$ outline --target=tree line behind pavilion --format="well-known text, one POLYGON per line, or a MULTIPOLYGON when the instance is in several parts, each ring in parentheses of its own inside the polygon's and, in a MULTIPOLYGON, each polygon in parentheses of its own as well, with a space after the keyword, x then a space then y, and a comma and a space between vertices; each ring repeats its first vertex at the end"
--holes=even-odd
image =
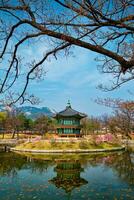
MULTIPOLYGON (((87 117, 81 120, 82 129, 81 130, 81 135, 83 136, 96 135, 104 134, 103 135, 107 134, 111 134, 115 136, 119 136, 119 135, 123 138, 133 138, 134 132, 134 102, 132 101, 113 100, 109 99, 97 99, 96 102, 102 105, 108 106, 113 108, 113 113, 109 116, 105 114, 105 115, 98 117, 87 117)), ((14 109, 11 110, 13 111, 10 111, 0 112, 0 137, 4 139, 8 137, 9 134, 11 138, 19 138, 29 136, 34 136, 39 135, 43 137, 43 138, 48 137, 54 136, 54 135, 58 137, 58 135, 56 131, 57 121, 53 118, 43 115, 40 116, 35 119, 34 120, 27 117, 24 113, 20 112, 18 112, 14 109)))

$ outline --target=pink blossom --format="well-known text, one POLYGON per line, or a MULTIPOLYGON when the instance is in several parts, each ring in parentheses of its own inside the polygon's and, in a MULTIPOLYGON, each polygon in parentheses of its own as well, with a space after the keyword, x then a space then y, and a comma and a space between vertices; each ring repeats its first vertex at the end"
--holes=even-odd
POLYGON ((102 142, 112 142, 113 140, 113 135, 111 134, 104 134, 106 135, 101 135, 97 136, 96 140, 96 144, 97 142, 98 144, 102 142))

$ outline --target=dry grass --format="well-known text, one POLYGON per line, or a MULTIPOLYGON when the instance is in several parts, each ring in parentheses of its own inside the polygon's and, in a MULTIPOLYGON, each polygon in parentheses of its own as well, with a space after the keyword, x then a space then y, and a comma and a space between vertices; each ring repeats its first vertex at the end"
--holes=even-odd
POLYGON ((67 142, 56 142, 52 140, 53 141, 49 140, 51 141, 45 141, 29 142, 21 144, 16 147, 18 149, 31 149, 36 150, 34 149, 41 150, 58 150, 75 149, 73 150, 78 149, 105 149, 103 148, 109 149, 113 147, 119 147, 119 145, 117 144, 113 144, 103 143, 99 145, 95 145, 90 142, 86 142, 84 141, 72 143, 71 142, 65 143, 67 142))
MULTIPOLYGON (((33 139, 31 138, 35 138, 42 135, 38 134, 28 134, 24 133, 26 134, 22 133, 17 134, 20 136, 19 137, 19 139, 25 139, 29 138, 33 139)), ((45 134, 44 134, 43 138, 46 139, 50 139, 59 137, 55 134, 51 133, 47 133, 45 134)), ((12 133, 8 133, 4 134, 4 138, 3 138, 3 134, 1 132, 0 137, 0 139, 8 139, 12 139, 12 135, 14 135, 12 133)), ((17 135, 16 133, 14 138, 17 138, 17 135)))
MULTIPOLYGON (((24 139, 31 138, 35 138, 39 135, 32 135, 20 133, 19 135, 19 139, 24 139)), ((6 134, 4 134, 4 138, 3 138, 3 134, 0 134, 0 139, 8 139, 12 139, 12 135, 14 134, 8 133, 6 134)), ((14 138, 17 138, 17 134, 16 133, 14 138)))
POLYGON ((130 136, 133 141, 134 139, 134 133, 132 134, 130 135, 132 136, 130 136))

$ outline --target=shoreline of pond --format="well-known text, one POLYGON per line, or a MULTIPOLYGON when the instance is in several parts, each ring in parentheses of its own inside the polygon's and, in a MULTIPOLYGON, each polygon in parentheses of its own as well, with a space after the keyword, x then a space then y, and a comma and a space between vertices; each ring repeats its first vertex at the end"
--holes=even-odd
POLYGON ((23 149, 11 148, 10 151, 15 152, 21 152, 36 153, 91 153, 104 152, 108 152, 121 151, 126 149, 126 147, 124 146, 120 147, 117 147, 105 149, 74 149, 76 150, 71 149, 67 149, 63 150, 59 149, 60 150, 56 149, 58 150, 53 149, 55 150, 43 150, 39 149, 41 150, 37 149, 23 149))

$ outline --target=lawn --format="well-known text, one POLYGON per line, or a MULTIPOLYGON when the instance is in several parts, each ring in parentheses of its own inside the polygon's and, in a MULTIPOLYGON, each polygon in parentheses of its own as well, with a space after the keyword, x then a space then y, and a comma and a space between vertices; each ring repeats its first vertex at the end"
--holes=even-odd
POLYGON ((114 147, 122 147, 119 144, 115 143, 114 144, 110 143, 103 142, 103 143, 97 145, 90 142, 85 141, 71 142, 55 142, 54 140, 46 141, 45 141, 41 140, 43 141, 29 142, 23 143, 15 147, 18 149, 25 149, 42 150, 61 150, 74 149, 72 150, 81 149, 110 149, 114 147))

